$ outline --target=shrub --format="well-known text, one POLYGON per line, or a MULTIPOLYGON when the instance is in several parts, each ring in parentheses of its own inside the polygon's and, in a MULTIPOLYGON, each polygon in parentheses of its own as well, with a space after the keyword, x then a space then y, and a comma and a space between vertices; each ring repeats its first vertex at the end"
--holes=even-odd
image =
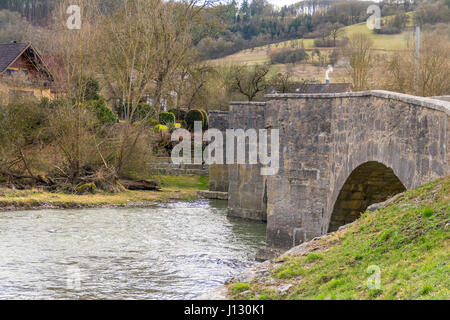
POLYGON ((90 76, 88 77, 83 77, 81 80, 81 87, 80 86, 79 80, 78 78, 74 84, 75 92, 79 92, 81 88, 82 98, 83 101, 95 100, 99 100, 101 98, 100 97, 99 93, 101 89, 100 86, 99 81, 94 78, 90 76))
POLYGON ((296 63, 307 59, 308 55, 304 49, 283 49, 283 50, 271 53, 270 55, 270 59, 272 64, 279 64, 296 63))
POLYGON ((183 110, 179 109, 172 109, 168 111, 172 113, 175 115, 176 119, 180 121, 185 120, 185 119, 187 112, 183 110))
POLYGON ((89 77, 86 81, 85 85, 84 94, 84 99, 87 100, 96 100, 100 99, 99 93, 100 91, 100 86, 99 81, 91 77, 89 77))
POLYGON ((189 130, 193 130, 195 121, 199 121, 203 123, 202 124, 204 123, 204 118, 203 114, 200 110, 196 109, 192 110, 191 110, 187 113, 185 121, 186 121, 188 131, 189 130))
MULTIPOLYGON (((132 122, 139 121, 141 121, 145 119, 148 123, 153 119, 154 119, 156 114, 156 110, 153 106, 146 103, 139 103, 135 109, 133 113, 133 115, 132 122)), ((128 108, 128 104, 123 104, 119 111, 119 115, 121 119, 125 119, 126 114, 131 112, 134 104, 130 104, 131 108, 128 108)))
POLYGON ((169 129, 168 126, 160 124, 159 124, 154 127, 155 129, 155 131, 160 132, 168 132, 169 129))
POLYGON ((318 38, 314 39, 314 46, 317 47, 334 47, 335 42, 331 39, 325 39, 318 38))
POLYGON ((155 108, 151 105, 146 103, 140 103, 135 110, 133 120, 136 121, 140 121, 146 119, 147 123, 148 122, 155 117, 156 113, 156 112, 155 108))
POLYGON ((402 32, 402 30, 396 27, 388 26, 384 26, 380 29, 374 29, 374 32, 378 34, 397 34, 402 32))
POLYGON ((160 123, 158 121, 154 119, 150 119, 149 121, 148 119, 148 125, 152 127, 154 127, 160 123))
POLYGON ((118 122, 118 118, 112 110, 108 108, 104 99, 99 99, 97 100, 91 100, 86 103, 86 107, 93 112, 96 116, 99 123, 103 125, 109 124, 113 124, 118 122))
POLYGON ((209 121, 208 115, 206 111, 202 109, 200 109, 201 114, 202 112, 203 117, 202 128, 203 130, 207 130, 208 129, 209 121))
POLYGON ((164 125, 172 124, 175 123, 175 114, 171 112, 161 112, 159 115, 159 122, 164 125))

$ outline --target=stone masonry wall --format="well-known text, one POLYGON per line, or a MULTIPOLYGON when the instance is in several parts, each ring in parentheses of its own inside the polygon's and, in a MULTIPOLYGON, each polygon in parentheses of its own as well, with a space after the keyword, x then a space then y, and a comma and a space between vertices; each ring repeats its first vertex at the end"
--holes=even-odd
MULTIPOLYGON (((228 182, 228 166, 225 164, 213 164, 209 166, 209 190, 211 191, 228 192, 229 185, 228 182)), ((228 112, 216 111, 209 111, 209 128, 221 130, 225 139, 225 130, 228 128, 229 114, 228 112)), ((227 143, 224 140, 224 149, 227 143)))
POLYGON ((329 163, 331 136, 332 101, 326 98, 320 99, 274 99, 267 102, 266 122, 280 130, 280 170, 278 175, 268 177, 268 199, 267 212, 268 216, 267 237, 267 245, 271 247, 289 248, 309 239, 326 230, 320 230, 320 225, 326 206, 328 188, 330 178, 329 163), (319 231, 315 227, 319 225, 319 231))
MULTIPOLYGON (((229 185, 228 194, 229 198, 228 207, 228 215, 231 216, 262 221, 266 221, 266 202, 265 197, 266 177, 260 175, 261 166, 258 164, 235 164, 228 165, 229 181, 229 185)), ((229 129, 243 129, 244 131, 248 129, 263 129, 265 125, 265 114, 266 104, 258 102, 243 102, 230 104, 229 129)), ((235 148, 235 158, 236 156, 236 146, 235 148)), ((248 159, 248 153, 245 158, 248 159)), ((247 145, 246 151, 249 150, 247 145)))

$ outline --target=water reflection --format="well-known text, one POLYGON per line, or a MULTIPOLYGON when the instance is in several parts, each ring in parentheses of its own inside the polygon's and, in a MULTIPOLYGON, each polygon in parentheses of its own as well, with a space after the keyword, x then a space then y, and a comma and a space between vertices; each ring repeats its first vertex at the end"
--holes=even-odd
POLYGON ((227 218, 225 201, 201 201, 184 203, 172 203, 152 208, 32 211, 0 213, 0 299, 14 298, 23 299, 186 299, 193 298, 219 285, 232 275, 253 264, 256 251, 265 244, 265 224, 227 218))

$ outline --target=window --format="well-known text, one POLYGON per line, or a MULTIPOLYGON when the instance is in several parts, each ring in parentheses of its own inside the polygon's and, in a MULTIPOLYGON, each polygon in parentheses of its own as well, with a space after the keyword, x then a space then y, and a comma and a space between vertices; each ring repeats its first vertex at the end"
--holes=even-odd
POLYGON ((17 70, 9 69, 6 70, 6 75, 9 76, 13 76, 17 74, 17 70))

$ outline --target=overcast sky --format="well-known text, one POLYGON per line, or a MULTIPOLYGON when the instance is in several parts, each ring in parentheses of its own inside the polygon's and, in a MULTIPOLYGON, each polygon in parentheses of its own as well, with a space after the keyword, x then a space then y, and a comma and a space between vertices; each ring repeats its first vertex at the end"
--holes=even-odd
POLYGON ((293 4, 299 2, 298 0, 267 0, 271 3, 277 6, 278 6, 282 7, 281 6, 293 4))

